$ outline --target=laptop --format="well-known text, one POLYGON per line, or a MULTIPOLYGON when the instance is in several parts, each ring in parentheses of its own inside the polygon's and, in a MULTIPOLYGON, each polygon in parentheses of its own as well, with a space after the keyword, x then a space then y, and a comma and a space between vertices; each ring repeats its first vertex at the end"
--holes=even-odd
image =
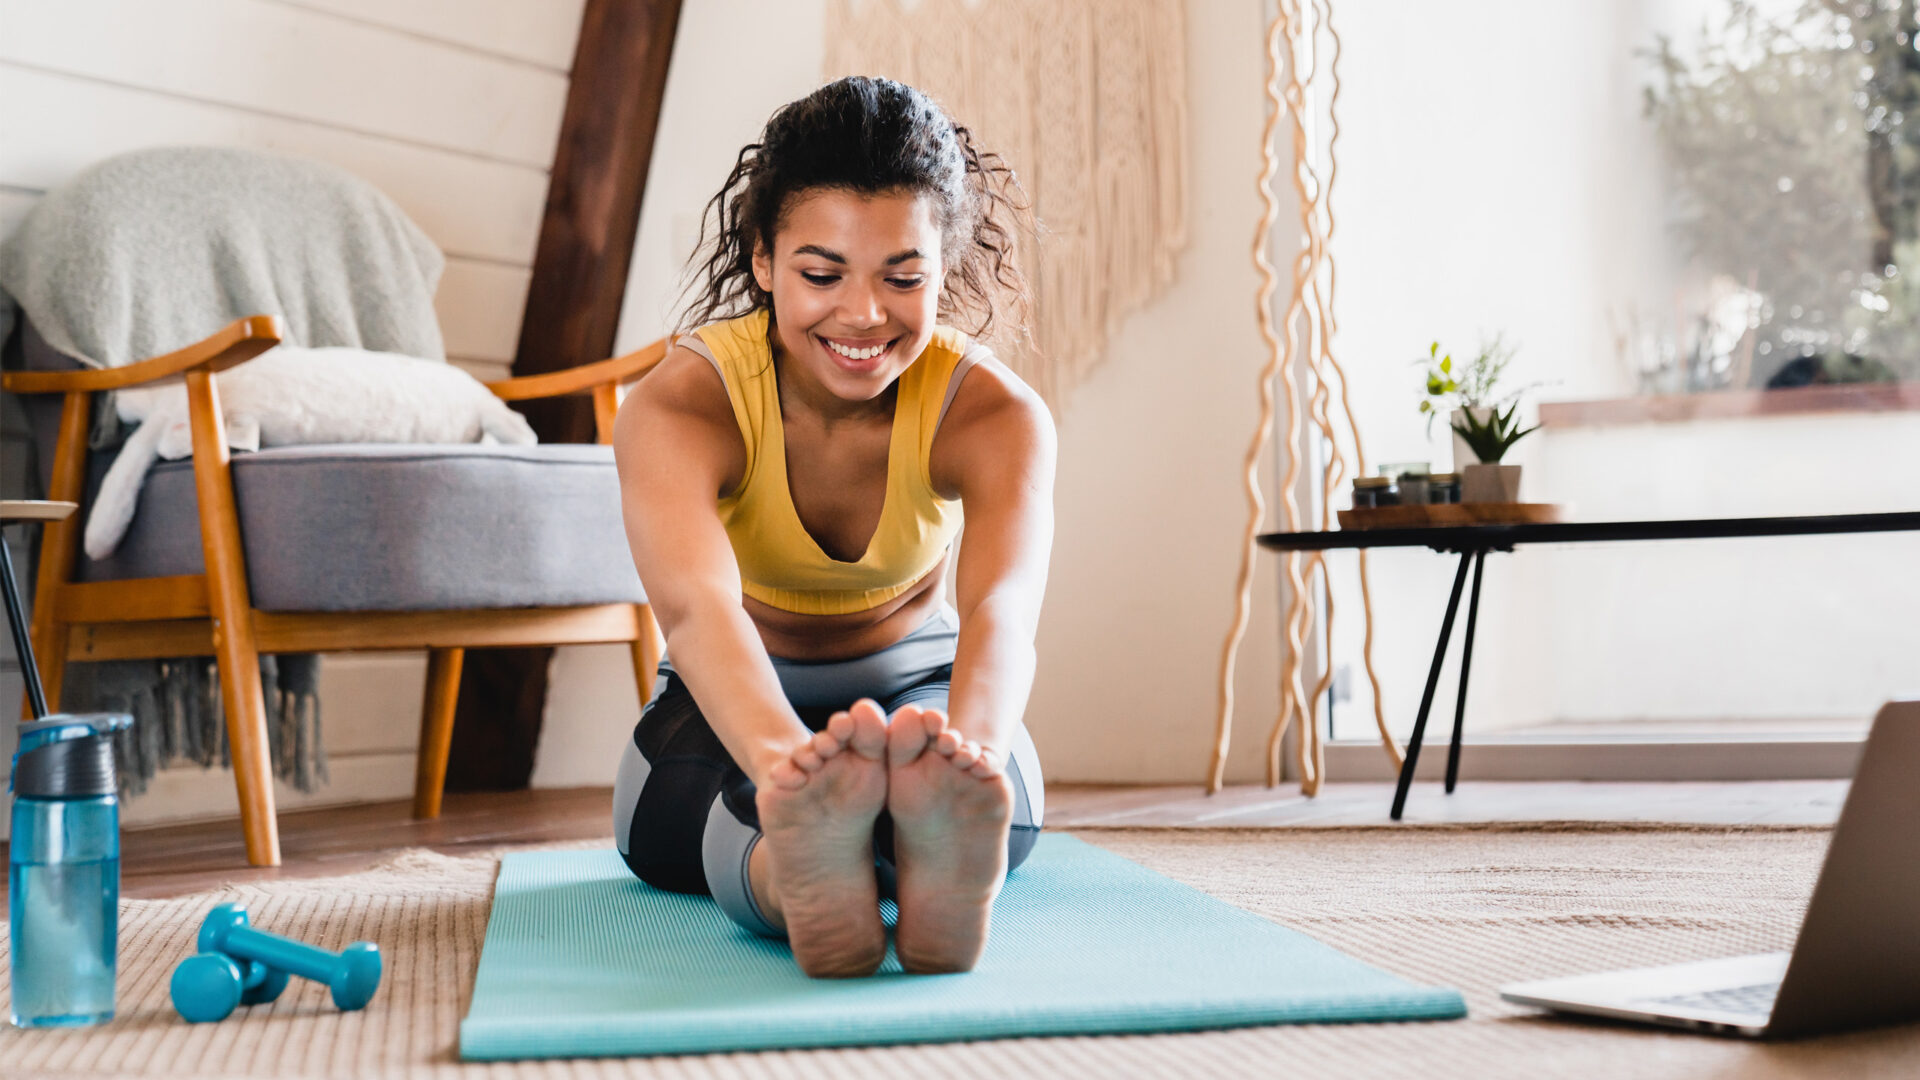
POLYGON ((1507 1001, 1557 1010, 1747 1037, 1792 1037, 1920 1019, 1920 701, 1898 701, 1885 705, 1875 718, 1793 951, 1535 981, 1501 987, 1500 996, 1507 1001))

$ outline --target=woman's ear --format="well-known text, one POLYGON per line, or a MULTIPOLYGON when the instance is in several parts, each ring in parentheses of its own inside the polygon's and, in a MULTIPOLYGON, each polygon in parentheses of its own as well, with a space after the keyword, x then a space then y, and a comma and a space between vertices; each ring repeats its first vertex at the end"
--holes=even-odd
POLYGON ((751 261, 752 271, 757 285, 764 293, 771 294, 772 286, 771 256, 765 244, 756 240, 751 261))

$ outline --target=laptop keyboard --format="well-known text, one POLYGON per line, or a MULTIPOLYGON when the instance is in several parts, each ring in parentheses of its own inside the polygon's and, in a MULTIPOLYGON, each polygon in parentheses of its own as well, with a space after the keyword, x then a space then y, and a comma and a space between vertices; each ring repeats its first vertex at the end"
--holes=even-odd
POLYGON ((1651 999, 1651 1004, 1710 1009, 1723 1012, 1753 1014, 1764 1016, 1769 1014, 1780 986, 1778 981, 1759 984, 1651 999))

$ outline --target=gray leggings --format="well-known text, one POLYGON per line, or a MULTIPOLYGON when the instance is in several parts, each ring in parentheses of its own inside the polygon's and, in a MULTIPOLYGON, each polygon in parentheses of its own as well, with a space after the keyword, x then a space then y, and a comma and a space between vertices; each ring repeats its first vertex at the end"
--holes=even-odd
MULTIPOLYGON (((624 751, 614 792, 613 822, 618 848, 632 871, 651 886, 678 892, 710 894, 736 923, 760 935, 783 938, 755 902, 748 878, 748 860, 760 837, 754 787, 724 749, 668 660, 662 660, 658 685, 624 751)), ((959 620, 951 608, 944 608, 899 643, 871 655, 841 662, 813 663, 773 659, 773 666, 789 701, 807 727, 820 731, 831 716, 864 696, 874 698, 888 714, 909 703, 946 710, 959 620)), ((1024 860, 1038 837, 1044 817, 1044 791, 1037 753, 1024 726, 1018 727, 1007 761, 1016 803, 1009 833, 1009 871, 1024 860)), ((884 811, 875 826, 875 863, 884 896, 893 893, 892 822, 884 811)))

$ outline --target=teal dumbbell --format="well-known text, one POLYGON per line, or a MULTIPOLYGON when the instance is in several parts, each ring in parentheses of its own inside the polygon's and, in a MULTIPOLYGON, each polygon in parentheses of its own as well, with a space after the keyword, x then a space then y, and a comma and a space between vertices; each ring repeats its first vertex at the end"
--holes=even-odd
POLYGON ((290 980, 289 973, 252 961, 237 961, 222 953, 199 953, 182 962, 176 969, 170 982, 170 993, 176 1008, 185 1019, 196 1023, 225 1019, 237 1006, 269 1003, 281 995, 290 980))
POLYGON ((338 954, 249 926, 245 909, 241 905, 228 903, 215 906, 204 920, 197 941, 201 953, 221 953, 237 962, 251 961, 277 971, 290 973, 328 985, 335 1005, 346 1012, 363 1008, 376 993, 382 974, 382 960, 377 946, 369 942, 353 942, 338 954))

